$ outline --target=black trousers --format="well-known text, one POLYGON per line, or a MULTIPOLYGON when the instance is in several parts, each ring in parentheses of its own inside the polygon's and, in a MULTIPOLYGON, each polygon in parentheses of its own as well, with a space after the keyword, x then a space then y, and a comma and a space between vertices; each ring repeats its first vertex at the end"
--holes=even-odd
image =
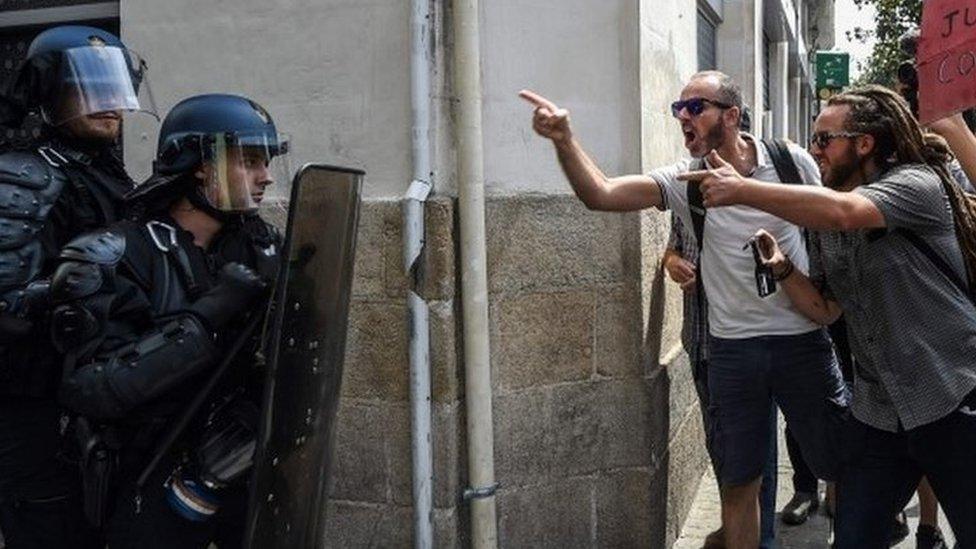
POLYGON ((104 546, 96 532, 90 528, 84 518, 78 493, 73 493, 42 500, 6 500, 0 503, 0 529, 7 549, 98 549, 104 546))
POLYGON ((800 448, 788 426, 785 431, 787 448, 789 457, 793 470, 793 474, 792 479, 794 492, 816 493, 818 488, 818 480, 803 458, 800 448))
POLYGON ((59 425, 61 413, 52 397, 46 399, 1 395, 0 400, 0 527, 7 549, 85 549, 99 546, 97 536, 84 519, 80 495, 80 477, 75 465, 65 462, 59 457, 62 447, 59 425))
MULTIPOLYGON (((798 444, 788 426, 785 431, 788 454, 794 472, 792 479, 794 492, 816 493, 818 486, 816 477, 803 457, 798 444)), ((848 336, 844 319, 840 317, 836 322, 829 326, 828 330, 835 349, 842 375, 845 381, 849 383, 853 382, 853 358, 848 341, 848 336)))
POLYGON ((976 549, 976 473, 976 390, 963 401, 959 409, 939 420, 908 431, 888 432, 875 429, 853 418, 846 439, 847 465, 837 483, 837 508, 835 524, 835 548, 840 549, 881 549, 887 547, 894 514, 903 509, 910 499, 923 475, 927 477, 947 517, 960 549, 976 549))

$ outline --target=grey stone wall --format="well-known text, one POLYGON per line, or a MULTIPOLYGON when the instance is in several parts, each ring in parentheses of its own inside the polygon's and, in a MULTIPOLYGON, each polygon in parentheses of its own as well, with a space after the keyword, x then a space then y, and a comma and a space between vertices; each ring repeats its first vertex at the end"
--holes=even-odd
MULTIPOLYGON (((660 364, 662 340, 681 319, 668 312, 664 280, 658 267, 667 227, 665 217, 657 213, 621 215, 589 212, 572 197, 563 195, 489 196, 487 208, 492 367, 499 542, 502 547, 666 547, 675 539, 705 465, 700 424, 686 359, 680 354, 669 364, 660 364)), ((412 544, 410 433, 405 287, 401 261, 400 207, 396 201, 370 200, 363 205, 336 451, 335 476, 327 512, 330 547, 403 547, 412 544)), ((428 248, 424 292, 431 304, 431 350, 433 373, 435 542, 438 547, 467 547, 467 508, 460 498, 466 479, 463 386, 457 268, 457 226, 453 200, 438 196, 427 207, 428 248)))
MULTIPOLYGON (((335 472, 327 513, 330 547, 404 547, 412 544, 411 473, 408 343, 405 276, 402 269, 401 211, 397 201, 374 200, 363 203, 356 262, 345 368, 336 437, 335 472)), ((458 507, 463 459, 463 417, 461 413, 461 383, 456 345, 454 209, 449 199, 435 199, 429 202, 426 214, 428 241, 425 269, 427 276, 423 292, 431 304, 431 348, 433 415, 435 533, 439 548, 462 545, 464 530, 459 526, 465 518, 458 507)))

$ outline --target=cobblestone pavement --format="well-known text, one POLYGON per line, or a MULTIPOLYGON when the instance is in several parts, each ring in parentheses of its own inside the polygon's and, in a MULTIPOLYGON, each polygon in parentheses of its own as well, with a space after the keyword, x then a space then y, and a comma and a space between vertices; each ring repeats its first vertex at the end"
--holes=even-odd
MULTIPOLYGON (((679 538, 672 549, 699 549, 702 545, 705 535, 719 527, 720 508, 718 491, 714 476, 710 469, 702 479, 692 507, 679 538)), ((777 518, 777 541, 781 549, 810 549, 827 547, 830 534, 829 519, 822 513, 822 509, 802 526, 787 526, 777 518)), ((779 427, 779 449, 777 511, 779 513, 792 496, 792 485, 791 481, 792 469, 788 458, 783 431, 784 423, 780 416, 779 427)), ((906 510, 912 533, 903 541, 894 547, 901 549, 915 549, 914 532, 918 522, 917 498, 912 500, 906 510)), ((952 536, 948 526, 948 522, 940 511, 940 527, 952 546, 952 536)))

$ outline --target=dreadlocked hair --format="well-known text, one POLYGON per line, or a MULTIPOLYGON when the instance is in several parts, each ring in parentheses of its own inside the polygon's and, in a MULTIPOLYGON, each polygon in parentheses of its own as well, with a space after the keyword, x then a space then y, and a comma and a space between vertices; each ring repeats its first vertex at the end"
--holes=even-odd
POLYGON ((954 157, 943 137, 923 131, 911 113, 907 103, 900 95, 885 87, 869 84, 834 96, 828 101, 828 105, 845 105, 849 107, 849 115, 845 124, 848 131, 869 134, 875 138, 875 159, 882 171, 904 164, 926 164, 939 176, 951 207, 957 240, 962 253, 970 287, 976 273, 976 197, 965 192, 950 176, 947 165, 954 157))

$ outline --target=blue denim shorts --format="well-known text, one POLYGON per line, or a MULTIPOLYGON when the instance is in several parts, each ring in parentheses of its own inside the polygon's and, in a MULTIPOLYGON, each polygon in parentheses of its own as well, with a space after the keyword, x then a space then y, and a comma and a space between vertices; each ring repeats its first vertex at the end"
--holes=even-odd
POLYGON ((819 479, 834 480, 841 461, 838 440, 849 403, 849 391, 843 379, 829 338, 824 330, 816 330, 805 334, 732 339, 709 337, 708 381, 710 397, 707 442, 722 486, 745 485, 761 476, 769 445, 769 412, 772 401, 780 408, 810 468, 819 479))

